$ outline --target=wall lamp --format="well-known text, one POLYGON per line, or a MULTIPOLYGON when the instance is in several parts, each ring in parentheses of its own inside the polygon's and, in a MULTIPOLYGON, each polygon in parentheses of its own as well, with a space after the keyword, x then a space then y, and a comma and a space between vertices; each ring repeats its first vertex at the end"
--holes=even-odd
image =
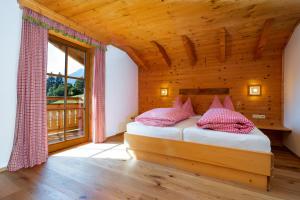
POLYGON ((164 97, 169 95, 168 88, 160 88, 160 96, 164 97))
POLYGON ((249 85, 248 88, 248 95, 251 96, 261 96, 262 92, 261 94, 261 85, 249 85))

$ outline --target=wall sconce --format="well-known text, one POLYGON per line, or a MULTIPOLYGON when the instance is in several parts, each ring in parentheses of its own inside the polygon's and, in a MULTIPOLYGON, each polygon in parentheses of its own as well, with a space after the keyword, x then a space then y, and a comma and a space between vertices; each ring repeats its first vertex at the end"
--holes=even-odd
POLYGON ((168 96, 168 88, 161 88, 160 91, 160 95, 163 96, 168 96))
POLYGON ((248 95, 251 96, 261 96, 261 85, 249 85, 248 88, 248 95))

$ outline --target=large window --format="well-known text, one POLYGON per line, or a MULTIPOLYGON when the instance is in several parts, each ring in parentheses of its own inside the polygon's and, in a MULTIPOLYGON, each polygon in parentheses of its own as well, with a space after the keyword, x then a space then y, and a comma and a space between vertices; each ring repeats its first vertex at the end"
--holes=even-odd
POLYGON ((57 39, 50 37, 48 44, 48 54, 47 77, 47 89, 46 93, 47 97, 48 135, 48 144, 54 144, 61 143, 80 138, 86 137, 87 135, 85 127, 86 117, 86 92, 85 88, 86 78, 85 74, 86 66, 87 54, 85 50, 57 39))

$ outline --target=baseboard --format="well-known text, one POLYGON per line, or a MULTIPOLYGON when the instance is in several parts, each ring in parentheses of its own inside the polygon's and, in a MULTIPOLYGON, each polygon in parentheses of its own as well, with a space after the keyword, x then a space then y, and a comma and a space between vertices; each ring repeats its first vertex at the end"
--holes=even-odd
POLYGON ((106 137, 105 140, 105 141, 115 137, 117 136, 121 136, 126 132, 119 132, 121 133, 117 133, 111 136, 106 137))
POLYGON ((121 133, 117 133, 114 135, 110 137, 119 136, 120 136, 124 134, 126 132, 119 132, 121 133))
POLYGON ((7 171, 7 167, 3 167, 5 168, 0 168, 0 173, 5 172, 3 171, 7 171))
POLYGON ((300 155, 296 154, 290 147, 284 144, 284 148, 285 146, 287 150, 292 154, 299 158, 300 158, 300 155))

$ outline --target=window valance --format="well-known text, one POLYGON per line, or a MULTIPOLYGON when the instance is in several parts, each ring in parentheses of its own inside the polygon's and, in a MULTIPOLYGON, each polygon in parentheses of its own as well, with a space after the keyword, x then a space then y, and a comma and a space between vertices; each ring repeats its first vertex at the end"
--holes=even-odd
POLYGON ((106 50, 106 45, 105 45, 98 41, 88 36, 78 32, 62 24, 48 18, 27 8, 23 8, 23 19, 31 23, 49 30, 52 30, 65 36, 76 40, 87 44, 98 48, 103 48, 101 49, 106 50))

